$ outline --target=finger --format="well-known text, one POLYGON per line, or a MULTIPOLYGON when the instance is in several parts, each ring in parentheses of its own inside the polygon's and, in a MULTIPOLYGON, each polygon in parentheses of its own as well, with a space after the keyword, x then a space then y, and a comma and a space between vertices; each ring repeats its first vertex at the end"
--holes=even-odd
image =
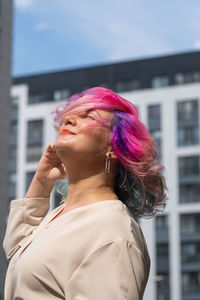
POLYGON ((55 144, 54 143, 50 143, 47 148, 47 151, 51 152, 55 152, 56 151, 55 146, 55 144))

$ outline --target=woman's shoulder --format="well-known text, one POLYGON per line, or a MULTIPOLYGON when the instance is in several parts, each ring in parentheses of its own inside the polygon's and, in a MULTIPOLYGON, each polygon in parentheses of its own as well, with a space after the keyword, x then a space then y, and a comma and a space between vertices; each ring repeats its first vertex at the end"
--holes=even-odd
POLYGON ((91 220, 95 220, 95 224, 98 228, 98 232, 107 240, 116 240, 120 239, 125 240, 131 243, 136 247, 143 253, 147 250, 146 242, 143 234, 142 230, 139 225, 131 214, 127 206, 120 200, 115 200, 109 203, 108 202, 101 206, 101 208, 96 206, 97 210, 94 211, 94 215, 89 215, 91 216, 91 220))

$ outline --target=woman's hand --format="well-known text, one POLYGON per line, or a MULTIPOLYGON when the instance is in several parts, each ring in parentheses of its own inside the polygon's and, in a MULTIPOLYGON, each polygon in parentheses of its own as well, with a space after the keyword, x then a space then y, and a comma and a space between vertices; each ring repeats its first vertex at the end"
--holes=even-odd
POLYGON ((52 143, 53 144, 49 144, 42 156, 39 162, 38 167, 35 174, 31 184, 26 195, 27 198, 34 197, 49 197, 50 194, 52 189, 56 182, 57 182, 64 179, 67 175, 66 169, 65 168, 61 161, 57 156, 54 144, 52 143))
POLYGON ((58 156, 57 156, 54 144, 49 144, 47 148, 43 154, 39 162, 37 170, 35 176, 37 179, 43 183, 47 183, 46 184, 51 183, 55 184, 56 182, 64 179, 67 175, 66 169, 65 168, 58 156))

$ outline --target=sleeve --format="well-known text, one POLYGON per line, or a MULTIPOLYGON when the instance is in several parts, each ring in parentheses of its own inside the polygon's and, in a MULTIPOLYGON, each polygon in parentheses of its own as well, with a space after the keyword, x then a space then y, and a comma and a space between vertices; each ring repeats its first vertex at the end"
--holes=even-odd
POLYGON ((108 243, 98 248, 84 260, 71 277, 65 289, 65 299, 72 300, 120 300, 124 299, 129 300, 138 300, 142 299, 143 295, 149 275, 150 263, 149 255, 146 260, 145 260, 140 250, 133 245, 133 243, 125 240, 116 240, 108 243))
POLYGON ((8 218, 7 226, 3 242, 3 246, 6 256, 9 261, 13 254, 17 251, 20 246, 20 243, 30 235, 36 229, 43 219, 47 213, 49 209, 49 198, 22 198, 20 199, 12 200, 10 204, 10 210, 8 218))

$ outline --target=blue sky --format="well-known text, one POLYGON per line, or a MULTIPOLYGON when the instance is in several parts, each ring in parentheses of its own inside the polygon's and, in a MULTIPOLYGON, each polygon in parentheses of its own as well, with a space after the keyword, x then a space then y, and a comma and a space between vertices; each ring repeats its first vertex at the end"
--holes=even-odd
POLYGON ((162 1, 158 0, 75 0, 15 0, 14 9, 13 34, 13 60, 12 75, 19 76, 68 69, 104 64, 112 62, 116 62, 182 52, 200 50, 200 0, 183 1, 175 0, 162 1))

